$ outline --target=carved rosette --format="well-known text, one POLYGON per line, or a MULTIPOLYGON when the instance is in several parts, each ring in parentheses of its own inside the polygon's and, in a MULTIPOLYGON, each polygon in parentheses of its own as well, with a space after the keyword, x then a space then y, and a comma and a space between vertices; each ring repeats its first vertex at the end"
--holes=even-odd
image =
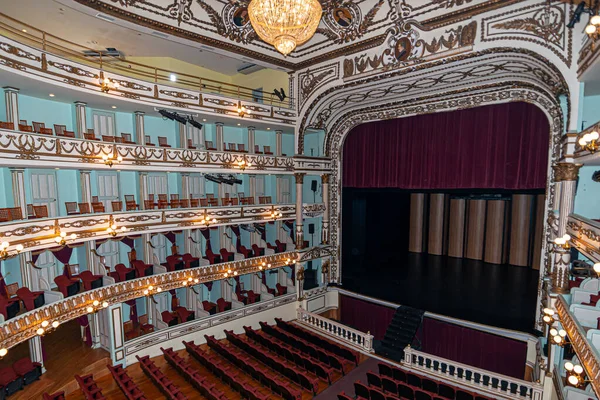
POLYGON ((576 181, 578 176, 579 170, 582 165, 580 164, 567 163, 563 162, 560 162, 552 166, 554 173, 554 182, 571 181, 576 181))

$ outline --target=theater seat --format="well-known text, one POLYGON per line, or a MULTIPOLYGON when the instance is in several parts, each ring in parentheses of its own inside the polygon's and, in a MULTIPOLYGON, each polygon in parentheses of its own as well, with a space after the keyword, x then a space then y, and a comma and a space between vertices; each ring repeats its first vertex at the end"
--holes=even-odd
POLYGON ((207 255, 203 258, 206 259, 211 263, 209 264, 213 264, 221 262, 220 256, 213 253, 211 249, 207 249, 205 253, 207 255))
POLYGON ((12 299, 8 299, 0 294, 0 314, 2 314, 5 320, 12 318, 17 315, 20 310, 20 306, 19 299, 16 298, 12 299))
POLYGON ((5 395, 9 396, 15 393, 23 388, 23 378, 14 371, 12 367, 6 367, 1 369, 0 370, 0 386, 3 387, 5 395))
POLYGON ((115 270, 117 273, 119 277, 119 282, 123 282, 127 280, 134 279, 136 278, 136 273, 135 269, 131 268, 127 268, 124 264, 120 263, 115 266, 115 270))
POLYGON ((282 284, 277 283, 276 285, 277 295, 280 296, 286 294, 287 294, 287 287, 280 285, 282 284))
POLYGON ((256 256, 264 256, 265 254, 265 249, 255 244, 252 245, 253 252, 255 255, 256 256))
POLYGON ((151 264, 145 264, 143 261, 139 260, 135 260, 131 261, 131 263, 132 267, 136 270, 137 278, 142 277, 149 276, 153 274, 153 265, 151 264))
POLYGON ((170 327, 171 326, 177 325, 178 322, 177 319, 171 312, 167 311, 164 311, 161 313, 161 317, 164 322, 170 327))
POLYGON ((64 391, 60 391, 52 394, 44 393, 43 396, 43 400, 65 400, 65 393, 64 391))
POLYGON ((244 255, 245 258, 248 258, 253 257, 253 253, 252 250, 246 248, 245 246, 241 245, 239 249, 238 250, 240 254, 244 255))
POLYGON ((217 305, 219 312, 230 310, 231 308, 232 303, 224 300, 223 298, 219 298, 217 301, 217 305))
POLYGON ((184 269, 185 268, 185 264, 181 259, 179 255, 171 255, 166 257, 166 264, 165 262, 168 271, 171 272, 184 269))
POLYGON ((45 304, 44 295, 43 291, 32 292, 29 288, 25 287, 20 287, 16 292, 17 297, 23 302, 27 311, 30 311, 34 309, 42 306, 45 304))
POLYGON ((55 276, 54 281, 58 287, 60 292, 62 293, 65 298, 77 294, 79 291, 79 280, 75 281, 72 279, 64 275, 60 275, 56 277, 55 276))
POLYGON ((220 251, 222 261, 225 262, 234 261, 234 254, 233 252, 229 252, 227 249, 221 248, 220 251))
POLYGON ((178 316, 181 323, 182 323, 194 320, 195 315, 194 312, 189 310, 184 307, 177 307, 176 312, 178 316))
POLYGON ((94 275, 91 271, 88 270, 80 272, 79 276, 82 282, 83 282, 84 290, 89 290, 96 289, 102 287, 102 275, 94 275))
POLYGON ((39 379, 41 375, 42 371, 40 363, 34 363, 27 357, 17 360, 13 365, 13 369, 17 375, 23 378, 23 384, 27 385, 39 379))
POLYGON ((202 300, 203 309, 208 312, 212 315, 216 313, 218 310, 217 304, 204 300, 203 302, 202 300))
POLYGON ((194 257, 189 253, 185 253, 187 254, 183 254, 182 259, 185 264, 185 268, 194 268, 199 267, 199 258, 195 257, 194 257))

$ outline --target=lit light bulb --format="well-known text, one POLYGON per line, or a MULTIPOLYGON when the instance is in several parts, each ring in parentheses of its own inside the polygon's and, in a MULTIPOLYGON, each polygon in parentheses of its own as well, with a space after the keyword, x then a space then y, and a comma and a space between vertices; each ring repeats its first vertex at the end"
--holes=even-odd
POLYGON ((591 140, 598 140, 600 138, 600 134, 596 131, 594 131, 590 133, 590 136, 591 140))
POLYGON ((0 348, 0 357, 3 357, 7 355, 8 351, 6 348, 2 348, 1 350, 0 348))
POLYGON ((117 158, 118 163, 119 162, 122 162, 123 159, 122 156, 119 155, 117 158))
POLYGON ((262 270, 263 268, 263 267, 261 264, 259 267, 259 270, 262 270))
POLYGON ((569 375, 568 381, 571 385, 576 386, 578 385, 579 381, 579 380, 576 376, 572 375, 570 377, 569 375))
POLYGON ((148 288, 148 290, 153 290, 153 286, 151 284, 148 288))
POLYGON ((597 29, 595 25, 590 24, 586 26, 585 31, 588 35, 591 35, 595 33, 597 29))
POLYGON ((45 320, 43 321, 42 321, 41 325, 44 329, 45 328, 49 325, 49 322, 45 320))
POLYGON ((121 230, 123 232, 127 232, 127 228, 126 227, 122 227, 121 230))
POLYGON ((561 329, 562 330, 559 330, 558 334, 560 335, 558 336, 564 337, 562 338, 566 337, 567 333, 566 331, 561 329))
POLYGON ((197 278, 195 279, 194 280, 195 283, 199 283, 199 279, 197 278))
POLYGON ((237 270, 236 272, 235 270, 233 274, 235 275, 233 276, 235 276, 239 275, 238 274, 237 270))
POLYGON ((66 232, 61 232, 60 235, 60 237, 65 238, 67 236, 66 232))
POLYGON ((24 250, 24 246, 21 244, 20 244, 16 246, 16 250, 19 252, 23 251, 24 250))
POLYGON ((107 308, 109 305, 110 304, 106 301, 105 300, 102 304, 103 309, 104 308, 107 308))
POLYGON ((88 312, 86 313, 92 313, 94 311, 93 307, 89 306, 91 307, 87 307, 86 311, 88 312))
POLYGON ((563 234, 563 238, 565 241, 566 242, 570 240, 571 240, 571 236, 569 234, 565 234, 564 236, 563 234))
POLYGON ((566 362, 564 366, 567 371, 572 371, 574 367, 574 365, 570 362, 566 362))
POLYGON ((143 291, 144 296, 145 295, 148 295, 149 291, 147 289, 143 291))
POLYGON ((593 268, 595 272, 600 274, 600 263, 595 263, 593 267, 593 268))
POLYGON ((228 273, 226 273, 228 272, 224 273, 224 277, 227 278, 228 277, 228 273))
POLYGON ((60 323, 57 321, 53 321, 52 323, 52 327, 56 329, 59 325, 60 323))
POLYGON ((590 23, 593 25, 600 25, 600 15, 595 15, 590 19, 590 23))
POLYGON ((560 344, 562 342, 562 338, 561 337, 557 335, 558 336, 554 336, 553 340, 556 344, 560 344))
POLYGON ((573 369, 573 372, 577 374, 582 374, 583 372, 583 367, 580 365, 575 365, 573 369))
POLYGON ((156 289, 158 293, 162 292, 162 288, 159 287, 156 289))
POLYGON ((581 138, 580 138, 578 142, 581 147, 585 147, 587 144, 587 143, 583 137, 581 138))
POLYGON ((74 233, 70 235, 70 239, 73 240, 75 240, 77 237, 78 236, 74 233))
POLYGON ((553 327, 550 331, 550 335, 553 336, 553 337, 558 335, 558 331, 554 328, 553 327))
POLYGON ((93 302, 93 306, 96 307, 101 303, 97 300, 94 300, 93 302))
POLYGON ((36 330, 36 334, 40 336, 42 336, 44 333, 45 332, 43 328, 39 328, 36 330))
POLYGON ((61 238, 59 237, 55 237, 55 242, 60 243, 61 242, 61 238))
POLYGON ((1 247, 5 249, 9 247, 9 242, 6 241, 2 242, 2 243, 1 247))

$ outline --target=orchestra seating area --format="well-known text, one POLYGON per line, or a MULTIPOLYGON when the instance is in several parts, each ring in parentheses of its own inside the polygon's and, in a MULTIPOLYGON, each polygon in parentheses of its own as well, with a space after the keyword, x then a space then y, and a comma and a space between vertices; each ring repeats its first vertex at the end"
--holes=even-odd
MULTIPOLYGON (((26 133, 34 133, 46 135, 54 135, 58 137, 72 138, 76 137, 75 132, 66 130, 66 125, 54 124, 54 128, 45 126, 45 123, 32 121, 30 125, 27 120, 20 120, 18 124, 18 131, 26 133)), ((90 140, 121 144, 129 144, 133 145, 137 144, 133 139, 132 133, 121 133, 120 136, 102 135, 98 137, 93 129, 87 129, 87 133, 84 133, 84 139, 90 140)), ((223 143, 223 151, 228 152, 249 153, 244 143, 223 143)), ((254 145, 254 153, 261 155, 274 155, 269 145, 264 145, 261 150, 260 145, 254 145)), ((167 137, 158 136, 158 147, 171 148, 167 137)), ((13 122, 0 122, 0 129, 16 130, 13 122)), ((217 151, 213 141, 205 141, 203 150, 212 151, 217 151)), ((145 146, 156 146, 149 135, 145 135, 145 146)), ((199 149, 193 144, 191 139, 188 139, 185 148, 192 150, 199 149)), ((281 155, 286 157, 286 154, 281 155)))

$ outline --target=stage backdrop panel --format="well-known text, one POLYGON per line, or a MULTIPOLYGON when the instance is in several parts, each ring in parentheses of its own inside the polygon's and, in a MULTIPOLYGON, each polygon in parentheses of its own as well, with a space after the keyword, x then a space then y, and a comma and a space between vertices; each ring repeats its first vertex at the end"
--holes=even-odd
POLYGON ((449 112, 428 114, 411 117, 367 123, 356 127, 349 134, 345 142, 343 152, 343 183, 344 187, 369 188, 440 189, 545 189, 548 164, 549 132, 548 119, 540 109, 528 103, 514 102, 449 112))

